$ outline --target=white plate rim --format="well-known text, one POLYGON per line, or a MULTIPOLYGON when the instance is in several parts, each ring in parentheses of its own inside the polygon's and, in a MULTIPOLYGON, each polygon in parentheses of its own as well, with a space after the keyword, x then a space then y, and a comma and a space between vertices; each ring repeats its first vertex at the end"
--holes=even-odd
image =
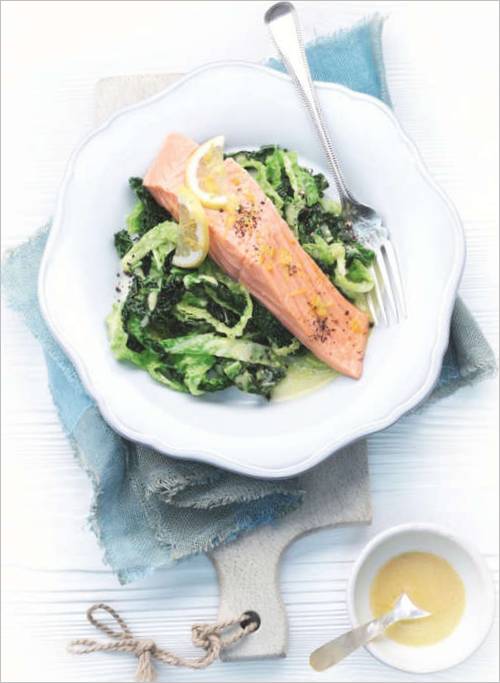
POLYGON ((464 551, 470 558, 478 570, 483 584, 488 596, 487 602, 491 606, 487 618, 485 628, 477 634, 477 638, 470 644, 469 648, 458 653, 454 659, 439 667, 426 667, 424 663, 419 669, 398 665, 392 662, 390 658, 384 656, 370 644, 366 645, 365 649, 380 662, 407 673, 428 674, 447 670, 463 662, 476 652, 486 639, 491 630, 495 614, 495 591, 493 581, 484 559, 474 547, 463 539, 439 525, 428 523, 413 523, 409 522, 391 527, 379 533, 368 542, 355 562, 350 575, 347 590, 347 604, 350 622, 353 628, 359 625, 354 606, 354 596, 356 580, 362 567, 368 558, 377 547, 390 538, 409 532, 425 532, 446 538, 464 551))
POLYGON ((114 120, 134 110, 142 108, 174 91, 187 81, 208 70, 235 67, 260 71, 274 78, 290 81, 290 77, 286 74, 262 65, 239 60, 223 60, 206 64, 190 72, 156 94, 119 110, 84 138, 71 155, 59 189, 52 224, 40 266, 38 281, 38 296, 41 312, 50 330, 75 367, 85 389, 95 401, 106 422, 122 436, 169 455, 187 459, 194 459, 254 477, 277 478, 291 477, 305 471, 348 444, 390 426, 424 399, 432 390, 439 376, 443 357, 448 345, 451 317, 465 260, 465 244, 463 227, 458 212, 446 194, 432 177, 415 144, 406 133, 392 111, 385 103, 372 96, 357 92, 338 84, 327 82, 315 82, 318 88, 340 92, 354 100, 361 100, 379 109, 397 130, 403 144, 407 146, 416 163, 421 176, 434 192, 440 196, 448 210, 455 235, 455 259, 443 297, 440 319, 442 323, 437 332, 426 375, 419 389, 384 415, 352 431, 343 438, 337 439, 333 436, 301 461, 288 466, 271 468, 239 463, 211 450, 179 448, 172 442, 129 428, 115 413, 93 382, 84 360, 65 338, 64 334, 51 316, 45 293, 46 274, 50 263, 51 253, 63 226, 62 220, 65 191, 72 177, 76 161, 81 151, 91 140, 109 127, 114 120))

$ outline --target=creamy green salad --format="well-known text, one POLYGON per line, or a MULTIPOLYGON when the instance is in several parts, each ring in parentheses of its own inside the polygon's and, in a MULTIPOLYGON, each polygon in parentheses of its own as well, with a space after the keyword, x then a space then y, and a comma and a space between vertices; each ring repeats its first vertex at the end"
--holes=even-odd
MULTIPOLYGON (((197 269, 185 270, 172 265, 178 229, 170 214, 156 202, 139 178, 130 178, 129 184, 137 199, 123 229, 115 234, 114 241, 124 275, 117 285, 120 300, 115 304, 107 320, 111 349, 118 360, 131 362, 171 389, 196 395, 218 391, 234 386, 244 391, 270 398, 278 398, 304 391, 330 380, 336 373, 316 358, 264 307, 241 285, 222 272, 209 257, 197 269)), ((265 146, 256 151, 241 151, 230 156, 251 174, 294 232, 306 252, 312 257, 340 291, 359 308, 366 310, 366 294, 374 287, 369 270, 375 255, 356 241, 348 222, 341 214, 339 204, 323 196, 328 185, 324 176, 299 165, 296 153, 274 146, 265 146)))

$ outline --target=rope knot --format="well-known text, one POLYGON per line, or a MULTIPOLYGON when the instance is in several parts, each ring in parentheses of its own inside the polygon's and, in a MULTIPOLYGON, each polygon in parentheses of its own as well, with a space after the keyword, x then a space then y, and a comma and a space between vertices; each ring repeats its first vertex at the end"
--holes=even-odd
POLYGON ((156 678, 156 673, 152 658, 155 656, 157 649, 155 642, 150 639, 136 641, 134 653, 138 658, 138 666, 136 674, 136 681, 147 683, 154 681, 156 678))
POLYGON ((115 610, 102 602, 91 607, 87 612, 88 621, 97 629, 109 636, 112 640, 106 641, 98 641, 90 639, 80 639, 73 641, 69 644, 69 651, 75 654, 86 654, 100 651, 133 653, 138 659, 138 666, 136 674, 136 681, 143 683, 149 683, 155 680, 156 676, 154 665, 154 660, 171 665, 199 669, 205 668, 218 658, 222 649, 230 646, 245 637, 259 627, 253 622, 248 622, 248 612, 238 618, 214 625, 204 624, 197 624, 192 627, 192 640, 195 645, 205 650, 205 654, 199 658, 190 660, 179 657, 165 649, 159 648, 152 639, 135 639, 126 623, 115 610), (99 611, 104 611, 122 630, 115 630, 110 624, 99 621, 94 615, 99 611), (222 633, 227 630, 233 631, 228 637, 223 638, 222 633), (234 627, 239 627, 235 632, 234 627))
POLYGON ((214 649, 220 649, 220 635, 216 626, 204 624, 197 624, 192 626, 192 641, 195 646, 205 649, 207 651, 214 649))
POLYGON ((137 640, 135 644, 134 654, 138 657, 146 653, 155 654, 156 650, 156 643, 152 640, 137 640))

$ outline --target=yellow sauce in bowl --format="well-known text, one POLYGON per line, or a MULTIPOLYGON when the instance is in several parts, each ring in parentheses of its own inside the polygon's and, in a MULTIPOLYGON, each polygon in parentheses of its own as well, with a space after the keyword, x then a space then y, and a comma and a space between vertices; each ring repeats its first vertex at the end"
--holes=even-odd
POLYGON ((407 552, 393 558, 380 569, 372 584, 370 594, 370 603, 373 614, 376 618, 390 611, 401 594, 406 593, 415 605, 431 613, 431 616, 416 620, 401 621, 388 628, 385 635, 399 643, 412 646, 427 646, 436 643, 451 634, 461 619, 465 605, 465 590, 461 578, 449 563, 439 556, 424 552, 407 552))

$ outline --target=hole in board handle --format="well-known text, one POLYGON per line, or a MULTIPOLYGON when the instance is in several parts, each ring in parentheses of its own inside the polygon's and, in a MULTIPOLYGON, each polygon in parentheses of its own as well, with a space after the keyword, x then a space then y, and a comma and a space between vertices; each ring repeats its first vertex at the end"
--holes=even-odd
POLYGON ((250 610, 245 612, 242 619, 240 623, 241 628, 247 628, 251 623, 255 623, 255 628, 253 632, 257 631, 261 624, 261 619, 258 613, 250 610))

